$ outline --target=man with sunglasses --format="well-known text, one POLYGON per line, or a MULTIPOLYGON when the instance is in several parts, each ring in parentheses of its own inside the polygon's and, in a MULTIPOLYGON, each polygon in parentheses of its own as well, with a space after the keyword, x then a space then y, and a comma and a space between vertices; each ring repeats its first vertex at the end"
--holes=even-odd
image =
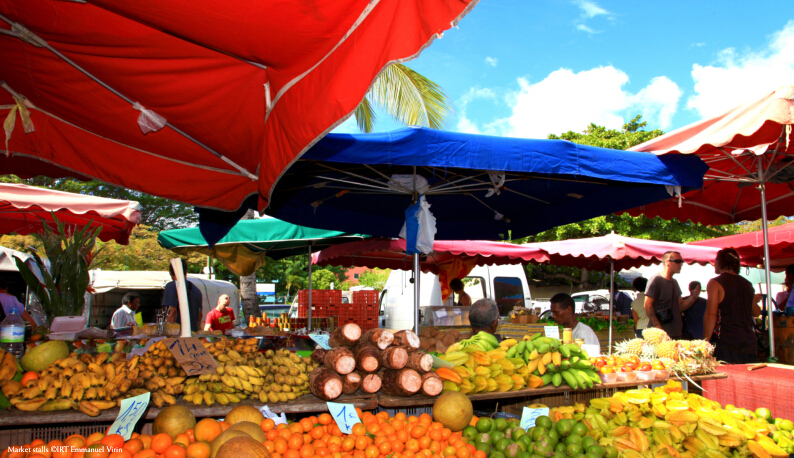
POLYGON ((682 297, 680 286, 673 276, 681 271, 683 260, 679 252, 669 251, 662 255, 663 267, 662 271, 649 279, 645 294, 645 300, 644 307, 649 319, 648 327, 654 327, 662 329, 673 339, 680 339, 683 331, 682 312, 688 309, 699 298, 701 290, 699 285, 692 291, 690 296, 685 301, 682 297))

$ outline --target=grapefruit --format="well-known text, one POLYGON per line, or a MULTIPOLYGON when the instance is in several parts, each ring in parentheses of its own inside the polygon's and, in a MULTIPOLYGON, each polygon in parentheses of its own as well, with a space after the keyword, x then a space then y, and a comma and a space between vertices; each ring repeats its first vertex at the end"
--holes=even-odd
POLYGON ((227 429, 230 430, 242 431, 246 433, 254 439, 262 443, 266 441, 266 436, 260 425, 249 421, 242 421, 234 424, 227 429))
POLYGON ((219 448, 216 454, 216 458, 270 458, 270 454, 263 443, 249 437, 235 437, 230 439, 219 448))
POLYGON ((240 437, 251 438, 248 434, 242 431, 238 430, 227 430, 222 433, 218 436, 210 443, 211 451, 211 458, 215 458, 217 453, 221 446, 231 439, 236 437, 240 437))
POLYGON ((243 421, 248 421, 260 425, 264 419, 264 415, 255 407, 248 405, 239 405, 231 410, 223 420, 231 425, 243 421))
POLYGON ((165 433, 169 435, 172 440, 179 434, 183 433, 189 429, 195 428, 196 422, 196 418, 190 409, 184 406, 178 405, 172 405, 162 409, 153 421, 152 430, 154 435, 161 433, 165 433))
POLYGON ((465 394, 450 391, 442 394, 435 402, 433 408, 433 416, 434 420, 439 422, 447 428, 454 432, 462 431, 470 422, 473 416, 473 407, 471 402, 465 394))

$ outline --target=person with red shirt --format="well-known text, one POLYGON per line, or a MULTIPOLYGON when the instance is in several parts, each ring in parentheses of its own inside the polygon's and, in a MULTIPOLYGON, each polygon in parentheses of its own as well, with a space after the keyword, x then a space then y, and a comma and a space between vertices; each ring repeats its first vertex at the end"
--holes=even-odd
POLYGON ((204 330, 207 331, 219 331, 224 332, 234 326, 235 317, 234 313, 229 306, 230 304, 230 297, 224 294, 219 297, 217 307, 207 314, 204 330))

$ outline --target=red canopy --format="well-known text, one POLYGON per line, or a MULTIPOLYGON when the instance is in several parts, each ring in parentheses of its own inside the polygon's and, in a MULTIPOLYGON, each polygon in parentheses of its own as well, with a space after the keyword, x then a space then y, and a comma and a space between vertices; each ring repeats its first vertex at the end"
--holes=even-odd
POLYGON ((76 194, 17 184, 0 183, 0 234, 17 233, 23 235, 40 232, 45 222, 55 230, 52 212, 68 227, 81 228, 92 221, 92 227, 102 226, 99 238, 104 241, 114 240, 123 245, 129 244, 129 235, 136 224, 142 222, 139 202, 104 198, 87 195, 76 194))
MULTIPOLYGON (((440 266, 453 262, 454 258, 474 259, 476 265, 513 264, 530 261, 541 262, 548 261, 549 258, 545 252, 530 246, 525 246, 502 242, 480 241, 448 241, 436 240, 433 245, 434 251, 426 256, 421 256, 420 268, 422 272, 437 274, 440 266)), ((313 254, 312 262, 321 266, 366 267, 372 268, 413 270, 412 255, 405 253, 406 242, 402 239, 371 238, 359 241, 335 245, 313 254)))
MULTIPOLYGON (((743 264, 750 265, 759 265, 763 264, 764 253, 763 249, 764 245, 763 231, 759 231, 716 238, 690 243, 692 245, 720 248, 735 248, 742 259, 743 264)), ((774 271, 783 271, 789 265, 794 263, 794 222, 769 228, 770 267, 774 271)))
POLYGON ((782 215, 791 216, 794 203, 794 169, 791 165, 794 158, 794 136, 790 130, 794 120, 794 86, 786 86, 761 98, 737 107, 717 117, 702 120, 631 148, 632 151, 650 152, 658 155, 671 153, 696 154, 710 166, 702 189, 684 194, 680 209, 678 199, 673 198, 627 211, 632 215, 660 216, 665 219, 690 220, 709 225, 729 224, 745 220, 756 220, 762 218, 761 197, 756 184, 765 181, 768 219, 772 220, 782 215))
POLYGON ((476 4, 476 0, 400 0, 270 1, 232 0, 223 2, 167 0, 66 2, 48 0, 14 0, 0 3, 0 62, 0 80, 6 83, 0 91, 0 118, 5 119, 17 104, 28 108, 35 133, 18 118, 6 151, 8 158, 0 158, 0 173, 28 177, 37 175, 89 177, 166 198, 215 209, 236 210, 248 196, 257 196, 260 212, 266 206, 272 187, 289 164, 354 111, 378 73, 388 64, 413 59, 439 34, 451 27, 476 4), (134 103, 167 119, 168 126, 144 135, 135 120, 146 113, 133 108, 134 103), (108 88, 64 60, 70 59, 108 88))
POLYGON ((697 247, 690 245, 632 238, 617 235, 613 233, 602 237, 598 237, 547 242, 531 243, 522 245, 523 247, 539 249, 548 253, 548 263, 559 266, 567 266, 583 268, 593 271, 610 271, 610 261, 614 262, 615 271, 660 263, 664 253, 668 251, 676 251, 680 253, 685 262, 691 264, 696 263, 705 265, 713 262, 718 249, 707 247, 697 247))

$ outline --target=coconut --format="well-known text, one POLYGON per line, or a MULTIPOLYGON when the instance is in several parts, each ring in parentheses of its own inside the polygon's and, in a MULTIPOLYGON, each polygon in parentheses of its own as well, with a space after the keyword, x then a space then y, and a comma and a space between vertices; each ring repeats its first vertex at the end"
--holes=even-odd
POLYGON ((220 447, 215 455, 215 458, 270 458, 270 454, 264 445, 260 442, 254 439, 247 437, 235 437, 230 439, 220 447))
POLYGON ((211 454, 210 458, 216 458, 216 455, 221 447, 223 445, 228 441, 234 438, 240 437, 252 439, 250 438, 252 437, 243 431, 237 430, 228 430, 228 429, 212 440, 210 444, 211 450, 211 454))
POLYGON ((24 371, 29 371, 40 372, 46 369, 50 364, 59 359, 63 359, 69 357, 69 350, 67 344, 63 341, 55 340, 44 343, 28 350, 21 359, 21 365, 24 371))
POLYGON ((230 430, 242 431, 246 433, 254 439, 262 443, 266 441, 266 436, 260 425, 249 421, 242 421, 236 423, 227 429, 230 430))
POLYGON ((163 408, 153 421, 152 429, 153 434, 166 433, 173 439, 179 434, 183 433, 189 429, 195 428, 196 422, 196 418, 190 409, 184 406, 178 405, 174 405, 163 408))
POLYGON ((470 424, 473 414, 473 407, 469 397, 462 393, 450 391, 442 394, 435 402, 433 408, 433 414, 434 420, 439 422, 444 426, 455 432, 460 431, 470 424))
POLYGON ((264 419, 264 415, 255 407, 248 405, 240 405, 233 408, 226 416, 224 420, 231 425, 244 421, 248 421, 260 425, 264 419))

